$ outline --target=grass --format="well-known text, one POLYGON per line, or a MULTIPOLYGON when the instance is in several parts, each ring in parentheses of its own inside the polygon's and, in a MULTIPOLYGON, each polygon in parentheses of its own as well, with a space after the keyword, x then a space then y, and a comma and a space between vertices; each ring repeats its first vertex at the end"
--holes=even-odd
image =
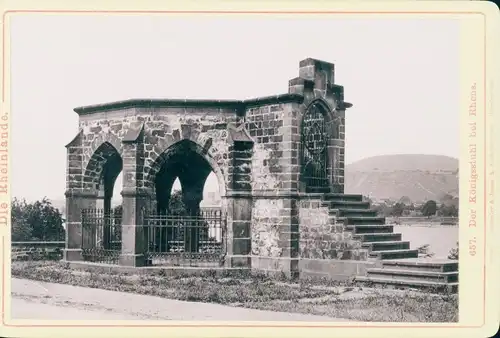
POLYGON ((155 274, 141 275, 129 273, 98 273, 87 270, 71 270, 67 264, 60 262, 28 261, 24 262, 12 262, 12 277, 56 283, 149 295, 180 300, 221 304, 256 309, 319 315, 363 321, 398 322, 458 322, 458 296, 407 291, 360 288, 349 282, 319 282, 305 281, 296 283, 282 279, 273 279, 261 274, 243 275, 239 277, 216 275, 212 270, 201 276, 168 276, 160 272, 155 274))

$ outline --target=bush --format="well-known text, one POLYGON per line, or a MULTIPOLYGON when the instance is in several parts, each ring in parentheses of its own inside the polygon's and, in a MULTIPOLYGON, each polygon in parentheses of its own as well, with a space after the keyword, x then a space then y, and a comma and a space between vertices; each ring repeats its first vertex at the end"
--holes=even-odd
POLYGON ((459 212, 458 208, 454 205, 450 205, 448 206, 444 204, 442 204, 438 211, 439 215, 443 217, 458 217, 459 212))
POLYGON ((398 217, 402 216, 404 211, 406 207, 405 204, 397 202, 391 209, 391 213, 390 211, 391 216, 395 216, 398 217))
POLYGON ((64 240, 64 235, 65 231, 63 225, 64 220, 59 210, 53 206, 47 198, 32 203, 28 203, 24 200, 13 199, 11 208, 12 224, 12 241, 59 241, 64 240))
POLYGON ((428 243, 417 248, 419 256, 422 257, 426 258, 430 258, 434 256, 435 254, 431 252, 430 251, 430 246, 428 243))
POLYGON ((428 200, 423 206, 421 210, 422 214, 427 217, 433 216, 436 214, 437 210, 437 203, 433 200, 428 200))
POLYGON ((458 260, 459 258, 459 242, 457 242, 457 247, 450 250, 448 255, 448 259, 453 260, 458 260))

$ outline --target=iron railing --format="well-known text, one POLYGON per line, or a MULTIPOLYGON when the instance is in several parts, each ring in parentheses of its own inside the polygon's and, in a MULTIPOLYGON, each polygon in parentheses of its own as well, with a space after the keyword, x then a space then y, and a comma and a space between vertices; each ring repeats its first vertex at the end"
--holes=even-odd
POLYGON ((84 209, 82 212, 82 256, 85 261, 112 264, 118 264, 119 259, 121 252, 121 224, 122 217, 121 212, 111 211, 106 211, 103 209, 84 209))
POLYGON ((202 210, 196 216, 149 214, 144 215, 144 236, 146 261, 148 265, 191 266, 218 266, 222 264, 226 253, 226 221, 220 208, 202 210))

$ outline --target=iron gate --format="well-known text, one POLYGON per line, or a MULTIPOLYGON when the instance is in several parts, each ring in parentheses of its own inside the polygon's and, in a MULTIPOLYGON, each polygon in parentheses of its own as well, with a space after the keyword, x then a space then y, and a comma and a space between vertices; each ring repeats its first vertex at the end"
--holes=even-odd
POLYGON ((219 266, 223 264, 226 251, 226 220, 219 208, 201 210, 196 216, 149 214, 144 215, 144 240, 146 244, 145 256, 148 265, 195 266, 219 266))
POLYGON ((121 233, 122 215, 121 211, 106 211, 103 209, 84 209, 82 212, 82 254, 84 261, 113 264, 118 264, 119 259, 121 252, 121 233))
POLYGON ((327 171, 327 165, 328 139, 326 129, 325 117, 323 110, 320 106, 313 104, 306 112, 303 118, 301 130, 301 172, 302 180, 308 189, 323 188, 328 186, 327 171))

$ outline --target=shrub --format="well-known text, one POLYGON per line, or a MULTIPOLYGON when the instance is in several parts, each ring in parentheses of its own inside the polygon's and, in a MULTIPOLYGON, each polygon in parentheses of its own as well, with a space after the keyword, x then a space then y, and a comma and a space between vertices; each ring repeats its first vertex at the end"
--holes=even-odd
POLYGON ((448 255, 448 259, 453 260, 458 260, 459 258, 459 242, 456 243, 457 247, 450 250, 448 255))
POLYGON ((423 205, 421 211, 424 216, 428 217, 433 216, 436 214, 437 210, 437 203, 433 200, 429 200, 423 205))
POLYGON ((430 246, 428 243, 417 248, 419 256, 422 257, 426 258, 430 258, 434 256, 435 254, 431 252, 430 251, 430 246))
POLYGON ((13 199, 11 208, 12 226, 12 241, 57 241, 64 240, 64 229, 63 224, 64 220, 59 210, 53 206, 47 198, 32 203, 28 203, 24 200, 13 199))

